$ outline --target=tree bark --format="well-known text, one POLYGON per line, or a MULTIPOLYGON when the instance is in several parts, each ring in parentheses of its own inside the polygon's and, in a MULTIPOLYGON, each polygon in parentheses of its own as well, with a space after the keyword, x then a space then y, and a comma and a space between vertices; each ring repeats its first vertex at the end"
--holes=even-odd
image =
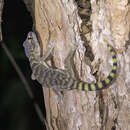
MULTIPOLYGON (((47 120, 50 130, 116 130, 130 130, 130 88, 130 22, 130 2, 127 0, 91 0, 91 16, 92 28, 89 45, 91 46, 94 55, 94 59, 90 64, 85 58, 85 49, 81 43, 79 48, 78 48, 74 57, 74 62, 76 66, 76 72, 79 78, 87 82, 95 82, 97 78, 97 80, 101 80, 108 75, 112 67, 111 61, 111 57, 106 49, 105 45, 103 43, 104 38, 109 41, 112 46, 116 49, 119 63, 118 70, 119 70, 116 79, 110 87, 102 91, 88 92, 79 91, 75 90, 63 92, 63 97, 62 95, 63 103, 56 104, 55 94, 52 89, 50 89, 45 86, 43 88, 45 103, 46 108, 47 120), (97 73, 98 78, 93 75, 93 71, 97 73)), ((54 59, 54 63, 57 68, 65 69, 64 61, 71 46, 73 42, 82 42, 80 35, 80 28, 82 21, 78 15, 78 9, 76 3, 72 0, 34 0, 32 4, 33 15, 34 20, 35 28, 39 35, 40 40, 42 44, 43 50, 43 54, 52 40, 55 44, 53 57, 54 59)))

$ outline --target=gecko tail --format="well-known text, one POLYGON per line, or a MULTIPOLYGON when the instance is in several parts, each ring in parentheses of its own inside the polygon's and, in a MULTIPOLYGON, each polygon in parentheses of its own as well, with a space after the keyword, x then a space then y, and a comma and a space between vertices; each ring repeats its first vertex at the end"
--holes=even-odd
POLYGON ((89 83, 91 84, 84 82, 80 81, 75 83, 74 88, 75 89, 86 91, 94 91, 103 89, 107 87, 111 84, 112 84, 112 83, 116 76, 117 70, 118 64, 117 66, 117 61, 116 52, 112 46, 107 43, 109 42, 105 41, 106 46, 107 44, 107 48, 110 52, 113 60, 113 66, 111 71, 107 77, 103 80, 96 83, 89 83))

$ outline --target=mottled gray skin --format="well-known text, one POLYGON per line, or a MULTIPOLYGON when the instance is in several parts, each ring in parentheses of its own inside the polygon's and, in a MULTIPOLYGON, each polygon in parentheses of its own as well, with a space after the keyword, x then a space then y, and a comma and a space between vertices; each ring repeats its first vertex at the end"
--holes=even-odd
MULTIPOLYGON (((75 89, 87 91, 93 91, 100 90, 107 87, 107 86, 111 84, 112 80, 115 78, 117 69, 117 62, 116 53, 113 47, 108 44, 107 41, 105 41, 106 45, 112 56, 113 60, 113 66, 112 70, 108 76, 103 80, 96 83, 87 83, 82 81, 78 81, 73 78, 69 72, 59 69, 55 69, 48 66, 45 61, 52 51, 54 46, 53 44, 47 51, 43 57, 40 57, 40 46, 36 37, 35 33, 31 32, 29 32, 27 38, 23 44, 23 45, 25 49, 25 53, 26 55, 29 59, 32 70, 32 79, 37 81, 44 86, 51 88, 53 88, 57 95, 60 91, 70 90, 71 89, 75 89)), ((76 46, 74 45, 71 50, 69 54, 74 55, 77 45, 76 46)))
MULTIPOLYGON (((37 81, 44 86, 51 88, 53 88, 56 93, 58 93, 58 91, 62 91, 66 89, 72 89, 67 85, 71 86, 75 80, 71 77, 69 73, 59 69, 55 69, 48 67, 48 66, 43 59, 46 60, 44 57, 40 57, 40 47, 35 34, 33 32, 29 32, 27 38, 23 44, 23 45, 25 49, 25 53, 26 55, 29 59, 32 70, 32 79, 37 81)), ((52 49, 51 47, 50 49, 52 49)))

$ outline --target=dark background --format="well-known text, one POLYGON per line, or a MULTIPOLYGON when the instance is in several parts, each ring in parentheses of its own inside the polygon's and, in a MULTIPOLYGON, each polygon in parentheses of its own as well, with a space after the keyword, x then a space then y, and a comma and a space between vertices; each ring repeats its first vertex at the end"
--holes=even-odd
MULTIPOLYGON (((33 102, 28 95, 23 84, 15 70, 9 60, 4 51, 0 45, 0 130, 41 130, 45 129, 38 116, 37 115, 33 106, 33 102)), ((40 106, 42 111, 44 114, 43 116, 45 117, 45 111, 43 99, 42 87, 36 81, 32 81, 31 78, 31 71, 28 59, 26 57, 24 52, 23 43, 26 38, 28 32, 32 30, 33 22, 31 15, 28 11, 22 0, 4 0, 4 5, 2 21, 2 27, 3 39, 6 45, 15 59, 21 70, 24 74, 31 87, 32 90, 35 97, 35 99, 40 106)))

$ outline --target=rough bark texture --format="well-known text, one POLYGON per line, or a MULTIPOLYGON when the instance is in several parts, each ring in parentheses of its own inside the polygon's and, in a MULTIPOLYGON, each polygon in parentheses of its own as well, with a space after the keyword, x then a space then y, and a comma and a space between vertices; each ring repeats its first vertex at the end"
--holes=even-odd
MULTIPOLYGON (((98 80, 102 79, 107 76, 110 71, 112 66, 111 62, 111 58, 108 51, 103 43, 103 38, 107 39, 110 43, 116 49, 119 62, 119 69, 117 78, 112 85, 108 88, 99 92, 90 92, 76 91, 76 90, 64 92, 62 97, 64 102, 57 104, 52 89, 43 88, 44 92, 44 96, 47 116, 47 120, 49 125, 50 130, 116 130, 130 130, 130 67, 130 5, 130 1, 126 0, 91 0, 92 16, 91 14, 92 28, 90 43, 94 55, 94 59, 91 64, 87 64, 84 54, 85 50, 81 43, 74 57, 77 73, 82 80, 89 82, 95 82, 97 78, 92 75, 92 68, 98 72, 98 80)), ((77 7, 76 3, 72 0, 35 0, 32 5, 33 7, 33 12, 35 28, 39 35, 41 42, 43 46, 43 55, 51 40, 52 41, 55 42, 54 55, 54 62, 56 67, 64 69, 64 60, 73 42, 81 42, 79 31, 81 20, 78 15, 77 11, 77 7)))

